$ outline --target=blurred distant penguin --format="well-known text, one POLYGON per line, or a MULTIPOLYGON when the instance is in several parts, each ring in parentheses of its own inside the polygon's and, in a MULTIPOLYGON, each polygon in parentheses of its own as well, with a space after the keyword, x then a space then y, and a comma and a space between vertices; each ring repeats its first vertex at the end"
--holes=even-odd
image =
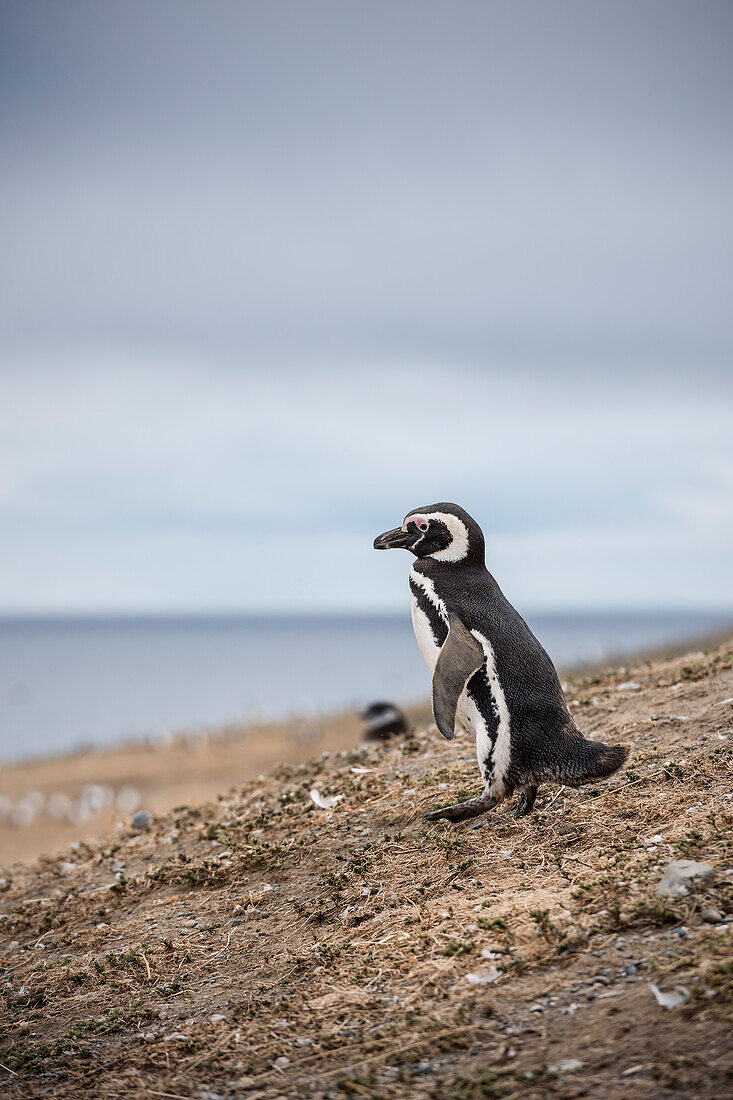
POLYGON ((579 731, 569 711, 556 670, 541 644, 506 598, 485 565, 485 541, 480 527, 461 507, 450 503, 439 503, 413 510, 406 516, 402 526, 379 535, 374 542, 375 549, 406 548, 417 558, 410 571, 413 626, 420 648, 432 675, 432 706, 436 724, 446 740, 453 740, 456 722, 476 737, 478 763, 484 786, 482 794, 426 815, 429 820, 444 818, 456 822, 479 816, 519 789, 521 793, 513 814, 520 818, 532 811, 540 782, 555 781, 574 787, 610 776, 627 760, 629 748, 588 741, 579 731))
POLYGON ((403 733, 407 732, 408 726, 403 712, 394 704, 382 701, 378 701, 368 705, 360 714, 360 718, 366 723, 362 738, 364 742, 384 741, 403 733))

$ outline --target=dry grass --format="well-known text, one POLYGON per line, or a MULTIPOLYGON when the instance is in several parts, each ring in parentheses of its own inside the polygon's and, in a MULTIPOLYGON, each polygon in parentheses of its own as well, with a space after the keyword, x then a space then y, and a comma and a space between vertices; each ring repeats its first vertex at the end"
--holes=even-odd
POLYGON ((481 830, 422 822, 420 813, 477 788, 473 748, 465 738, 451 745, 423 730, 390 747, 349 750, 276 771, 203 806, 183 807, 157 820, 150 832, 89 841, 61 858, 76 867, 60 875, 58 857, 11 870, 0 900, 5 1010, 0 1058, 4 1095, 84 1097, 434 1097, 718 1097, 731 1095, 732 925, 704 923, 702 908, 733 915, 733 703, 733 647, 581 679, 568 688, 581 729, 635 744, 628 772, 593 790, 546 789, 533 816, 519 821, 495 815, 481 830), (713 863, 718 873, 710 893, 662 903, 653 893, 667 861, 684 856, 713 863), (667 989, 681 983, 692 992, 688 1004, 670 1012, 656 1006, 648 981, 667 989), (333 811, 315 810, 308 793, 311 787, 344 797, 333 811), (466 975, 494 967, 503 971, 495 983, 470 984, 466 975), (618 693, 618 682, 634 678, 642 688, 618 693), (568 1058, 584 1063, 574 1071, 562 1068, 568 1058))

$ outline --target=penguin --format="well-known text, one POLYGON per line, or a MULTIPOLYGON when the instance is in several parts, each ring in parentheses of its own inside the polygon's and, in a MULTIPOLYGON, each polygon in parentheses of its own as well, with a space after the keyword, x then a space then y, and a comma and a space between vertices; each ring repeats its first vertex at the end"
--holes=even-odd
POLYGON ((374 540, 374 549, 404 548, 415 556, 409 575, 413 624, 418 644, 432 676, 432 708, 437 728, 448 741, 453 739, 457 724, 475 737, 483 790, 477 797, 425 814, 427 820, 463 821, 485 813, 519 790, 513 816, 518 819, 532 812, 540 783, 552 781, 575 787, 610 776, 622 766, 629 754, 629 747, 587 740, 577 727, 567 705, 557 673, 550 657, 486 568, 484 535, 478 523, 459 505, 443 502, 415 509, 407 514, 401 526, 383 533, 374 540))
POLYGON ((406 719, 399 707, 392 703, 381 701, 377 701, 366 707, 359 716, 365 723, 365 728, 361 738, 365 742, 372 742, 387 741, 393 737, 407 732, 408 728, 406 719))

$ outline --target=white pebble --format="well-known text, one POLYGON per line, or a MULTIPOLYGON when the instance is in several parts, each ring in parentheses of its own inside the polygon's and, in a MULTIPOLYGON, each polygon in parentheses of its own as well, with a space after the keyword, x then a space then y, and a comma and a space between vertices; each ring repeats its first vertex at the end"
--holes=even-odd
POLYGON ((129 786, 121 788, 117 793, 115 801, 116 808, 120 811, 126 814, 133 814, 140 804, 140 794, 136 787, 129 786))
POLYGON ((49 798, 46 805, 46 813, 49 818, 56 821, 60 821, 68 817, 72 804, 70 797, 66 794, 62 792, 55 792, 49 798))

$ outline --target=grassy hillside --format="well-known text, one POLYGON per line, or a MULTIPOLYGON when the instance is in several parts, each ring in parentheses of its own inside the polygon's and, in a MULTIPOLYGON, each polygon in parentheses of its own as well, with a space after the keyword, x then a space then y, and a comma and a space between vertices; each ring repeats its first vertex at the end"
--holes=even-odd
POLYGON ((596 788, 543 790, 535 814, 520 821, 494 814, 483 828, 423 823, 420 813, 478 788, 473 745, 464 737, 451 744, 421 729, 392 746, 341 752, 275 771, 202 806, 181 806, 142 832, 123 831, 7 873, 0 897, 3 1007, 0 1080, 3 1097, 297 1097, 430 1097, 434 1100, 529 1097, 723 1097, 733 1093, 733 921, 733 783, 733 644, 714 650, 575 681, 567 689, 581 729, 635 747, 627 772, 596 788), (710 891, 668 901, 654 895, 665 865, 678 857, 704 860, 717 869, 710 891), (658 1005, 649 982, 668 992, 683 985, 690 997, 671 1011, 658 1005), (341 798, 330 811, 314 807, 310 789, 341 798))

